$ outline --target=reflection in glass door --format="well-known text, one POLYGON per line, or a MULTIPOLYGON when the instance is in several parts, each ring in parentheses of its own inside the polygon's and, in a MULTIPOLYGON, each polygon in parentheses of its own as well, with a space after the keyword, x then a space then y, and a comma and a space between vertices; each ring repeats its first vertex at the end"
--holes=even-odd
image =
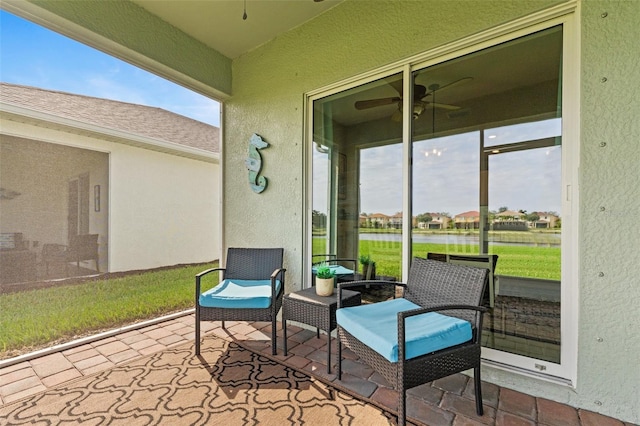
POLYGON ((505 353, 560 364, 560 348, 561 180, 561 98, 562 27, 555 27, 528 36, 413 72, 414 92, 421 94, 414 100, 414 108, 421 110, 412 122, 412 177, 411 200, 415 224, 411 234, 413 255, 451 262, 490 268, 492 272, 484 304, 490 309, 484 318, 483 346, 505 353))
POLYGON ((338 257, 355 259, 367 254, 377 263, 377 274, 402 279, 413 257, 429 257, 458 263, 483 262, 493 271, 484 304, 488 307, 483 330, 483 356, 492 361, 561 376, 567 372, 567 332, 566 320, 567 304, 560 304, 571 283, 561 280, 561 264, 567 262, 567 236, 574 238, 570 219, 568 232, 563 235, 561 188, 576 175, 566 158, 562 158, 562 112, 563 26, 557 25, 446 61, 408 64, 403 72, 312 99, 312 219, 312 254, 332 253, 338 257), (411 97, 404 96, 403 89, 411 87, 411 97))
MULTIPOLYGON (((485 134, 491 143, 483 149, 488 160, 487 165, 489 212, 489 226, 488 251, 500 257, 496 279, 497 298, 491 310, 485 317, 483 345, 490 348, 560 364, 561 337, 560 333, 561 271, 561 153, 560 138, 551 137, 519 142, 503 128, 486 130, 485 134)), ((530 123, 526 126, 508 126, 517 135, 527 135, 531 138, 545 134, 560 136, 560 119, 530 123)))
MULTIPOLYGON (((376 265, 376 275, 400 278, 401 265, 402 231, 402 74, 396 74, 313 102, 312 178, 313 182, 312 221, 312 256, 330 254, 338 258, 356 260, 355 267, 361 271, 358 258, 367 255, 376 265)), ((344 262, 343 266, 349 268, 354 266, 354 262, 344 262)))

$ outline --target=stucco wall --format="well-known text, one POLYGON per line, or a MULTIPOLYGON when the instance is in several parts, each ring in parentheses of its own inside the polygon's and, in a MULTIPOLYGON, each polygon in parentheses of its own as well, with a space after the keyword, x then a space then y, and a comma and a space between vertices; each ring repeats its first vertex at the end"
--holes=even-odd
POLYGON ((300 27, 280 36, 264 46, 233 61, 233 98, 225 103, 224 180, 225 246, 235 246, 253 244, 282 246, 286 248, 287 288, 300 288, 302 279, 303 219, 303 94, 326 85, 410 56, 545 7, 558 1, 537 1, 525 4, 519 1, 482 1, 456 2, 347 1, 300 27), (260 195, 253 195, 248 187, 244 163, 249 137, 254 131, 260 134, 273 145, 262 152, 264 161, 263 174, 270 178, 269 189, 260 195))
MULTIPOLYGON (((91 181, 92 196, 94 184, 102 184, 101 212, 104 212, 105 223, 91 223, 91 232, 98 232, 108 224, 108 238, 100 239, 101 250, 109 250, 109 271, 113 272, 151 268, 186 263, 205 262, 220 258, 219 174, 220 164, 191 159, 126 145, 95 137, 90 137, 2 119, 1 124, 2 132, 8 135, 18 135, 35 140, 99 151, 109 155, 107 182, 91 181)), ((58 180, 64 185, 62 191, 55 197, 59 204, 55 210, 66 212, 66 181, 64 176, 58 180)), ((40 238, 44 242, 67 242, 64 228, 59 235, 50 235, 61 240, 53 241, 40 238)), ((65 218, 58 218, 57 223, 64 223, 65 218)), ((107 270, 103 264, 100 270, 107 270)))
POLYGON ((640 119, 640 2, 628 0, 597 1, 589 0, 582 3, 581 159, 580 290, 579 349, 578 356, 579 378, 576 403, 596 411, 600 409, 617 417, 640 423, 640 332, 637 326, 640 322, 640 228, 636 222, 640 208, 640 119))
MULTIPOLYGON (((227 246, 256 245, 285 246, 288 288, 298 288, 302 285, 303 147, 303 94, 312 90, 527 14, 550 5, 552 1, 369 2, 347 1, 318 18, 235 60, 233 64, 233 98, 226 103, 224 152, 225 236, 227 246), (244 163, 248 140, 253 131, 260 134, 273 145, 263 152, 265 176, 270 179, 269 188, 261 195, 252 194, 247 184, 244 163)), ((580 206, 579 283, 579 341, 578 374, 575 388, 489 368, 484 377, 501 385, 635 422, 640 421, 638 403, 639 363, 640 344, 637 331, 640 291, 638 284, 638 230, 632 219, 640 210, 637 143, 638 135, 638 18, 640 14, 640 1, 593 1, 581 3, 582 57, 580 206), (603 76, 609 77, 606 83, 600 83, 603 76), (607 10, 607 18, 600 17, 607 10)))

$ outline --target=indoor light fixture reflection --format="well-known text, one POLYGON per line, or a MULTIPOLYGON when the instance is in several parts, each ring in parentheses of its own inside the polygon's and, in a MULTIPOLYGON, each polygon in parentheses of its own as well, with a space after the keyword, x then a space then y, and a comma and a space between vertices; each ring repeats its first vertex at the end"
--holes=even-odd
POLYGON ((430 151, 425 151, 424 155, 425 157, 434 156, 438 156, 438 157, 442 155, 443 150, 439 150, 435 148, 430 151))
POLYGON ((413 118, 416 119, 424 112, 424 105, 421 103, 414 103, 413 108, 413 118))

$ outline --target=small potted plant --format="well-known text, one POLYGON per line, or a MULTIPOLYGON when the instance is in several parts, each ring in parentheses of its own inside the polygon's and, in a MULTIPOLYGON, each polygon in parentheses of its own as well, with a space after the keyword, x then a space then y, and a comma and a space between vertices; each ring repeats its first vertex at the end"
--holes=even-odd
POLYGON ((333 294, 334 288, 335 272, 326 264, 322 264, 317 268, 316 273, 316 285, 315 283, 316 293, 320 296, 329 296, 333 294))
POLYGON ((362 274, 364 279, 368 280, 375 279, 376 273, 376 268, 375 270, 376 263, 371 259, 370 255, 359 255, 359 261, 362 266, 362 274))

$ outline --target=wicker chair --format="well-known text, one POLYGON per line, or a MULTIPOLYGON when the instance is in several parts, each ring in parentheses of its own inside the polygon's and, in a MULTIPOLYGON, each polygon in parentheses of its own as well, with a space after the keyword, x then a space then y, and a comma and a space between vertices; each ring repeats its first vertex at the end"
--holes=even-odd
POLYGON ((436 253, 428 252, 426 258, 429 259, 461 265, 470 266, 478 268, 486 268, 488 271, 488 293, 485 293, 483 304, 488 307, 494 308, 497 295, 496 281, 494 277, 499 256, 495 254, 454 254, 436 253))
POLYGON ((328 265, 332 270, 333 268, 336 278, 336 283, 354 281, 357 270, 357 259, 338 258, 336 254, 317 254, 312 256, 312 286, 315 286, 316 273, 315 275, 316 268, 322 265, 328 265))
POLYGON ((285 269, 283 269, 283 248, 229 248, 227 254, 226 267, 208 269, 196 275, 195 303, 196 307, 195 330, 195 354, 200 355, 200 321, 222 321, 222 327, 225 328, 225 321, 268 321, 272 323, 271 338, 273 355, 277 355, 276 340, 276 316, 281 307, 285 286, 285 269), (201 285, 205 276, 217 271, 221 272, 220 283, 202 294, 201 285))
MULTIPOLYGON (((337 327, 340 341, 387 380, 398 392, 398 426, 406 423, 406 390, 431 381, 473 368, 475 384, 476 408, 478 415, 483 415, 480 370, 482 315, 487 309, 480 304, 487 284, 487 270, 419 258, 414 258, 406 284, 392 283, 402 287, 402 297, 373 304, 342 308, 340 302, 342 289, 367 284, 372 286, 392 284, 385 281, 362 281, 339 284, 338 291, 337 327), (381 341, 388 345, 381 349, 381 341), (409 310, 399 310, 404 305, 409 310)), ((341 380, 342 348, 338 344, 338 379, 341 380)))

